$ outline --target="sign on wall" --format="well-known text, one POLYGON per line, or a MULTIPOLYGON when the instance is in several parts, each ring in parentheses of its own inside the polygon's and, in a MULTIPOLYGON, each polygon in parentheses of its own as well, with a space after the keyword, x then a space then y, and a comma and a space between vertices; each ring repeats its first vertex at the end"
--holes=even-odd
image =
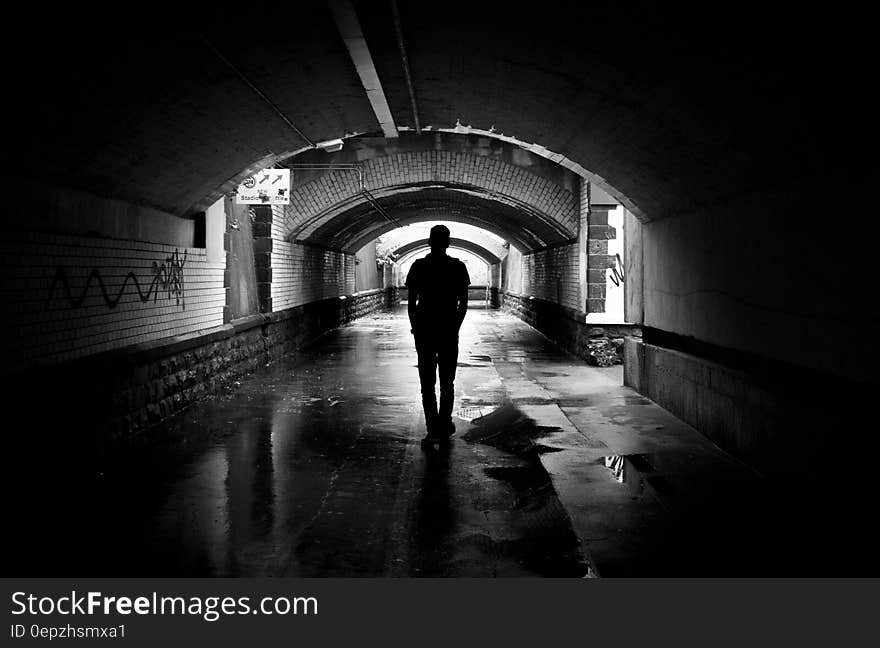
POLYGON ((238 187, 236 194, 236 204, 289 204, 290 182, 290 169, 265 169, 245 179, 238 187))

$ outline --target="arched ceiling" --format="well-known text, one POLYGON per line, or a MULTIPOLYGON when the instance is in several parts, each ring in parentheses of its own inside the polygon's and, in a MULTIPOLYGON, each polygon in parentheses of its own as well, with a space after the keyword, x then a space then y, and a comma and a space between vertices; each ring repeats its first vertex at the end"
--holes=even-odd
MULTIPOLYGON (((356 135, 346 138, 342 149, 331 153, 318 149, 310 149, 280 161, 278 166, 331 164, 344 165, 359 164, 363 166, 365 184, 372 190, 388 185, 387 174, 407 174, 410 181, 430 179, 464 182, 466 174, 475 172, 493 174, 521 182, 543 182, 550 190, 577 193, 577 175, 553 161, 526 150, 515 144, 479 134, 453 133, 424 130, 420 136, 411 131, 401 131, 396 138, 388 138, 374 134, 356 135), (430 169, 419 169, 420 165, 431 165, 430 169)), ((320 169, 296 168, 295 173, 297 186, 316 181, 327 173, 320 169)), ((497 178, 492 181, 497 185, 502 178, 497 178)))
MULTIPOLYGON (((874 110, 870 101, 847 102, 848 117, 827 128, 828 114, 840 114, 839 95, 816 82, 845 88, 863 85, 857 66, 847 64, 870 56, 866 24, 841 12, 750 10, 744 5, 545 1, 537 7, 506 2, 448 2, 438 5, 412 0, 398 1, 420 122, 438 129, 466 125, 540 144, 597 174, 644 219, 657 219, 729 203, 757 183, 763 187, 826 171, 864 173, 864 164, 848 153, 874 110), (836 32, 848 37, 825 43, 836 32)), ((35 178, 185 215, 203 207, 206 197, 231 189, 245 174, 326 139, 380 131, 378 118, 325 2, 272 3, 255 0, 243 12, 241 3, 155 6, 140 14, 73 5, 46 10, 41 4, 22 3, 6 10, 5 23, 19 27, 4 38, 6 87, 17 99, 6 103, 9 132, 3 147, 10 178, 35 178), (261 91, 261 98, 235 70, 261 91), (31 26, 39 26, 38 45, 31 26)), ((414 118, 388 3, 360 0, 353 3, 391 114, 398 125, 413 128, 414 118)))
POLYGON ((548 216, 535 211, 528 211, 505 203, 480 192, 453 187, 429 186, 404 188, 385 196, 379 196, 376 201, 386 214, 379 213, 370 202, 363 200, 346 210, 335 213, 333 217, 301 239, 311 243, 351 252, 360 249, 364 243, 400 225, 429 220, 447 220, 473 224, 493 232, 514 243, 519 249, 532 250, 571 240, 574 235, 564 230, 548 216))
POLYGON ((466 195, 459 198, 450 193, 429 190, 407 192, 378 201, 391 220, 387 220, 368 204, 340 214, 326 226, 326 232, 320 228, 308 240, 323 246, 348 252, 355 252, 371 240, 399 227, 417 223, 437 221, 449 221, 472 225, 488 231, 508 241, 520 251, 526 252, 544 247, 550 242, 568 240, 555 235, 550 227, 536 222, 528 215, 513 208, 507 208, 492 201, 466 195))
POLYGON ((329 155, 312 152, 296 156, 281 164, 291 166, 292 178, 290 205, 283 208, 284 222, 281 227, 289 239, 350 251, 353 244, 393 219, 410 217, 420 210, 435 219, 445 212, 484 221, 489 220, 521 249, 529 250, 570 240, 576 236, 581 181, 578 176, 558 165, 510 144, 483 137, 440 133, 417 135, 406 133, 397 138, 351 138, 342 151, 329 155))
MULTIPOLYGON (((501 259, 496 254, 477 243, 462 239, 450 238, 450 248, 455 249, 460 249, 468 251, 490 264, 498 263, 501 259)), ((394 251, 394 254, 399 256, 402 263, 410 253, 418 252, 430 247, 429 239, 425 238, 404 244, 394 251)))

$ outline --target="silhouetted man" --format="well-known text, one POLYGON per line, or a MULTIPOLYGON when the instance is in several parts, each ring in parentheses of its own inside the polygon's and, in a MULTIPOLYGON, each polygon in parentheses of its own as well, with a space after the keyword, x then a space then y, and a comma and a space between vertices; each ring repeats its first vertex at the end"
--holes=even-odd
POLYGON ((414 262, 406 279, 408 290, 408 312, 418 357, 418 366, 428 438, 446 438, 456 432, 451 417, 454 395, 454 381, 457 363, 459 330, 467 311, 470 278, 464 263, 446 254, 450 239, 450 230, 441 224, 431 228, 429 239, 431 251, 427 256, 414 262), (440 404, 438 410, 435 388, 436 377, 439 372, 440 404))

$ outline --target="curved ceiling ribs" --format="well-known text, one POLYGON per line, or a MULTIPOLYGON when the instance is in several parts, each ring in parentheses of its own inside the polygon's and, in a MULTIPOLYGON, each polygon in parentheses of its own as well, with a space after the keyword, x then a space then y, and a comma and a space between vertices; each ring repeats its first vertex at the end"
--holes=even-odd
MULTIPOLYGON (((379 204, 401 225, 431 220, 449 220, 472 224, 492 232, 515 243, 519 249, 532 250, 572 238, 566 231, 560 231, 543 214, 518 209, 493 198, 481 196, 475 192, 464 192, 456 188, 431 188, 403 188, 378 199, 379 204)), ((393 229, 396 225, 387 221, 366 201, 360 201, 357 205, 336 214, 313 232, 307 240, 335 248, 354 251, 370 240, 393 229)))
MULTIPOLYGON (((451 215, 447 212, 425 210, 411 217, 399 219, 403 226, 412 225, 427 222, 445 221, 473 226, 491 233, 510 242, 511 246, 528 253, 529 248, 523 246, 514 239, 509 239, 510 232, 500 229, 491 222, 461 215, 451 215)), ((358 250, 375 238, 380 237, 387 234, 395 229, 395 225, 387 224, 376 230, 364 235, 352 243, 351 249, 358 250)))
MULTIPOLYGON (((448 220, 473 224, 501 236, 524 252, 573 239, 577 230, 577 180, 572 173, 545 160, 537 164, 533 155, 522 151, 512 153, 508 144, 487 146, 484 138, 460 135, 434 136, 432 147, 425 148, 425 139, 405 138, 391 146, 384 140, 361 143, 355 151, 335 156, 332 161, 342 163, 354 156, 362 161, 364 184, 384 212, 401 225, 428 220, 448 220)), ((295 157, 291 165, 294 175, 290 206, 284 209, 287 238, 354 252, 368 241, 395 227, 362 193, 357 174, 346 170, 299 174, 295 157)))
MULTIPOLYGON (((494 253, 483 246, 479 244, 469 240, 452 237, 450 240, 450 249, 460 249, 471 253, 478 257, 487 263, 492 264, 498 263, 501 259, 494 253)), ((398 257, 398 261, 402 263, 409 254, 419 252, 430 247, 430 243, 428 238, 421 239, 412 241, 402 245, 394 251, 394 255, 398 257)))

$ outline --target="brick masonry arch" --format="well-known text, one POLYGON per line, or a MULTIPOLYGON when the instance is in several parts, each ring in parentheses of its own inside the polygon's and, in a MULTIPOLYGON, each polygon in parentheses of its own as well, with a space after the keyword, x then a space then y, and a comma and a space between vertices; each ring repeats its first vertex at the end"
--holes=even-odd
POLYGON ((509 232, 505 238, 517 240, 527 249, 535 249, 575 238, 578 226, 578 176, 554 163, 509 144, 473 136, 437 134, 428 139, 409 135, 394 143, 372 140, 353 145, 351 150, 323 158, 327 164, 359 164, 362 173, 350 169, 302 170, 295 165, 309 164, 316 156, 296 156, 288 162, 293 168, 293 181, 289 206, 284 207, 280 229, 285 239, 313 243, 336 249, 358 249, 350 241, 360 241, 385 220, 372 206, 361 190, 361 183, 394 218, 398 212, 423 208, 413 196, 456 205, 482 204, 481 210, 501 214, 501 229, 509 232), (516 236, 518 231, 532 232, 532 236, 516 236), (359 223, 357 229, 352 232, 351 221, 359 223))
POLYGON ((525 252, 572 240, 576 235, 560 229, 543 215, 517 208, 477 192, 446 187, 414 188, 410 187, 387 195, 377 201, 385 215, 376 210, 372 204, 365 202, 338 215, 307 239, 298 241, 352 252, 358 250, 367 242, 401 225, 430 220, 447 220, 473 224, 492 232, 510 241, 525 252))
MULTIPOLYGON (((451 214, 445 209, 434 214, 430 212, 424 213, 417 213, 401 217, 394 223, 387 222, 366 234, 352 244, 352 249, 358 250, 376 238, 384 235, 402 225, 404 226, 441 220, 475 226, 485 230, 505 239, 511 235, 509 231, 498 227, 497 223, 490 218, 482 217, 478 214, 474 216, 470 214, 451 214)), ((523 244, 521 235, 510 240, 511 246, 521 251, 525 249, 528 254, 528 247, 523 244)))

